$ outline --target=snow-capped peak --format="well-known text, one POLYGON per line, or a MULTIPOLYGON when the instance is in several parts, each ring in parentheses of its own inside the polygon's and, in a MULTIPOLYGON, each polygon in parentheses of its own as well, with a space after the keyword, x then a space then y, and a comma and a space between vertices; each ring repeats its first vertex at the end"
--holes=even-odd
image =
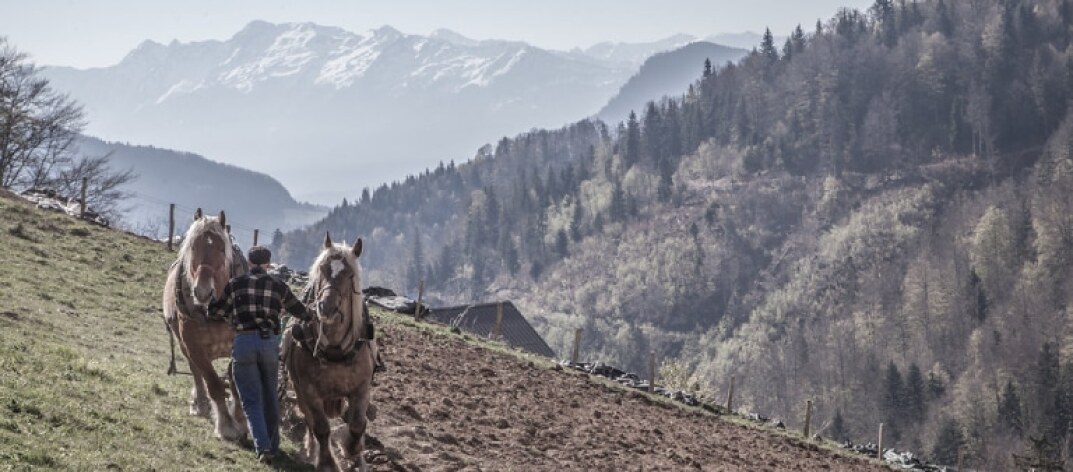
MULTIPOLYGON (((523 64, 553 61, 552 56, 569 61, 574 60, 559 53, 551 54, 522 42, 499 40, 475 40, 448 29, 438 29, 426 37, 405 34, 387 25, 358 34, 340 28, 307 23, 272 23, 258 20, 251 22, 227 40, 163 44, 147 41, 129 54, 130 63, 123 66, 133 74, 150 74, 154 86, 143 90, 152 93, 151 102, 161 104, 189 94, 206 93, 221 88, 251 93, 271 84, 315 92, 323 88, 339 90, 357 87, 364 91, 373 88, 393 94, 419 89, 456 93, 471 87, 484 88, 506 79, 523 64)), ((585 64, 575 64, 565 67, 622 69, 612 62, 589 59, 585 64)))
POLYGON ((469 38, 452 30, 440 28, 435 30, 430 34, 429 38, 447 42, 450 43, 461 46, 470 47, 477 46, 480 42, 480 41, 469 38))

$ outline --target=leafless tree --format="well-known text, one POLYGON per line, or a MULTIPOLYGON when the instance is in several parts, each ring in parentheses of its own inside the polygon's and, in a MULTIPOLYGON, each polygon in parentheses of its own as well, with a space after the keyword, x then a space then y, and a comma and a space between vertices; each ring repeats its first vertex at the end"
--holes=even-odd
POLYGON ((53 90, 48 81, 39 75, 40 70, 31 62, 26 54, 17 50, 4 37, 0 37, 0 187, 15 190, 36 187, 52 187, 68 198, 79 197, 82 178, 87 178, 89 183, 87 203, 100 213, 113 217, 117 216, 119 202, 128 196, 120 187, 136 178, 131 171, 116 171, 108 167, 109 156, 79 156, 76 142, 85 125, 84 113, 81 106, 65 94, 53 90))

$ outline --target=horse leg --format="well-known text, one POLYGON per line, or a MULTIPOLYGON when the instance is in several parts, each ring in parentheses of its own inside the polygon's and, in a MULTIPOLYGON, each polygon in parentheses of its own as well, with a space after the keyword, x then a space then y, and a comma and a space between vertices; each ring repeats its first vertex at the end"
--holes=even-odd
POLYGON ((360 471, 364 472, 368 469, 363 457, 365 433, 367 426, 367 412, 370 401, 370 393, 369 384, 365 383, 359 388, 357 393, 349 398, 349 407, 346 413, 345 418, 347 425, 347 433, 344 437, 343 448, 347 456, 357 461, 360 471))
POLYGON ((193 376, 194 380, 194 384, 190 389, 190 416, 199 416, 207 418, 211 412, 209 409, 208 397, 205 393, 205 384, 202 379, 202 374, 200 370, 194 367, 194 363, 187 354, 187 362, 190 367, 190 372, 193 376))
POLYGON ((291 376, 291 381, 296 393, 296 403, 305 427, 304 448, 304 454, 307 461, 311 463, 316 463, 318 457, 317 450, 317 440, 315 434, 315 423, 314 418, 318 416, 323 416, 323 408, 317 408, 313 405, 317 400, 314 395, 308 393, 308 389, 301 381, 301 377, 293 373, 294 367, 288 364, 288 369, 292 371, 291 376))
POLYGON ((334 472, 336 468, 334 459, 331 454, 331 442, 330 438, 331 432, 330 422, 320 405, 309 405, 312 407, 306 416, 307 430, 307 448, 312 445, 309 440, 309 432, 311 432, 316 443, 314 449, 309 451, 309 456, 313 461, 315 469, 319 472, 334 472))
POLYGON ((189 404, 189 415, 210 418, 210 406, 202 378, 202 374, 193 361, 191 356, 185 344, 180 342, 181 351, 188 362, 188 366, 193 378, 193 385, 191 391, 191 398, 189 404))
POLYGON ((231 441, 239 439, 242 435, 236 426, 226 404, 224 383, 217 374, 207 356, 201 355, 192 359, 192 364, 196 370, 200 372, 204 386, 211 401, 212 412, 215 423, 215 435, 219 438, 231 441))

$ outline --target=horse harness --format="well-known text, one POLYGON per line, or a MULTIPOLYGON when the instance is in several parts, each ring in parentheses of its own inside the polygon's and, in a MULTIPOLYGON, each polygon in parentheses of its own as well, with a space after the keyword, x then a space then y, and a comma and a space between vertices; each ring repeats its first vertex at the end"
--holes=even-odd
MULTIPOLYGON (((177 309, 181 305, 184 310, 177 310, 176 316, 183 316, 198 315, 202 320, 222 322, 226 319, 215 319, 208 317, 207 307, 188 303, 183 291, 184 282, 186 279, 184 258, 178 257, 168 269, 179 267, 176 274, 175 292, 174 296, 177 309)), ((185 374, 190 376, 190 373, 178 371, 176 362, 175 347, 176 335, 166 317, 164 321, 166 330, 169 334, 170 350, 171 355, 167 375, 185 374)), ((242 270, 243 263, 233 257, 229 274, 233 277, 238 271, 242 270)))
POLYGON ((364 345, 374 338, 374 326, 369 320, 367 304, 363 303, 363 311, 362 320, 364 334, 352 342, 350 347, 346 348, 342 345, 328 346, 321 344, 322 333, 320 331, 320 321, 304 321, 293 324, 290 328, 292 336, 295 342, 314 357, 322 362, 335 363, 344 363, 350 366, 354 363, 358 353, 364 345))
MULTIPOLYGON (((307 321, 301 321, 293 325, 291 329, 291 334, 295 342, 321 362, 342 363, 352 365, 362 347, 374 338, 375 332, 369 315, 367 303, 362 299, 362 311, 360 319, 362 332, 354 339, 354 331, 350 329, 340 345, 323 345, 323 323, 315 317, 307 321)), ((312 281, 301 294, 301 301, 307 308, 314 305, 323 289, 315 289, 320 284, 312 281)), ((361 295, 359 290, 352 288, 353 294, 361 295)), ((338 303, 334 308, 336 314, 340 309, 338 303)))
MULTIPOLYGON (((180 317, 187 311, 191 315, 198 315, 202 320, 215 321, 226 321, 223 319, 209 318, 207 312, 207 307, 195 304, 188 303, 187 298, 184 293, 184 284, 186 280, 186 267, 184 258, 180 257, 172 263, 171 268, 179 267, 176 275, 175 294, 175 299, 177 304, 181 303, 184 309, 179 312, 180 317)), ((245 262, 237 257, 233 257, 230 266, 229 280, 246 271, 245 267, 245 262)))

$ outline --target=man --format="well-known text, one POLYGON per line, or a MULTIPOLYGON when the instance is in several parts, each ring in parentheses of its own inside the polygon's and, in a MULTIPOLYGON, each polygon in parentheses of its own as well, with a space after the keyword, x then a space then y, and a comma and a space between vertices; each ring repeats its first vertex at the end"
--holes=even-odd
POLYGON ((209 304, 209 316, 218 318, 228 316, 236 332, 233 345, 232 356, 236 386, 260 462, 270 465, 279 448, 279 428, 280 418, 277 394, 279 356, 280 313, 284 310, 303 320, 310 318, 305 308, 285 284, 266 273, 272 256, 270 250, 261 246, 254 246, 248 250, 248 260, 251 265, 249 273, 231 279, 220 297, 209 304))

